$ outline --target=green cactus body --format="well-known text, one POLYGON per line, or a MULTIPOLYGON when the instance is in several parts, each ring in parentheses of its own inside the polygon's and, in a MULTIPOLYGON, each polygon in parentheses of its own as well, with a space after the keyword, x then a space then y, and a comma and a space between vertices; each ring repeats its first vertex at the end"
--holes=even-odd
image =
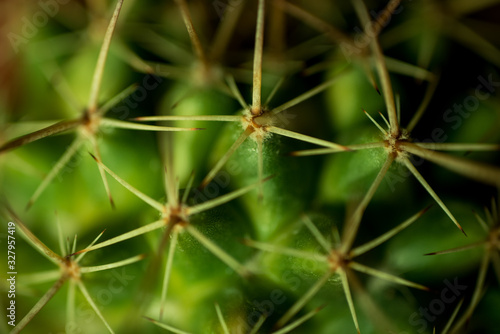
POLYGON ((0 262, 0 333, 120 333, 243 334, 418 333, 457 334, 498 332, 500 246, 498 190, 500 186, 499 131, 500 48, 498 38, 499 1, 398 1, 177 0, 161 2, 44 0, 25 4, 2 3, 0 74, 0 243, 3 256, 0 262))
MULTIPOLYGON (((197 87, 180 83, 170 89, 160 107, 163 114, 178 115, 176 116, 228 115, 233 113, 237 106, 233 98, 212 88, 206 87, 197 87)), ((198 176, 205 175, 208 171, 204 169, 194 170, 193 166, 205 166, 211 149, 215 145, 216 139, 220 126, 201 121, 193 122, 177 121, 173 124, 177 126, 188 126, 203 129, 192 133, 179 133, 175 135, 174 144, 174 152, 183 152, 183 159, 175 159, 175 169, 178 173, 179 178, 182 183, 186 183, 193 170, 198 176)))

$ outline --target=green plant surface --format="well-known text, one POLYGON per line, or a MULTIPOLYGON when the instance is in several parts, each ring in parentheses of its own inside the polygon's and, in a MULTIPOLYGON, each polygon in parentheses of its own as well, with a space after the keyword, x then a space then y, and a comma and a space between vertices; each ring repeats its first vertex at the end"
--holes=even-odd
POLYGON ((0 333, 221 333, 225 334, 290 333, 498 333, 500 266, 499 198, 500 176, 500 77, 499 2, 495 0, 364 0, 336 1, 266 0, 176 0, 154 1, 112 0, 46 0, 25 3, 11 0, 0 3, 0 227, 1 262, 0 271, 0 333))

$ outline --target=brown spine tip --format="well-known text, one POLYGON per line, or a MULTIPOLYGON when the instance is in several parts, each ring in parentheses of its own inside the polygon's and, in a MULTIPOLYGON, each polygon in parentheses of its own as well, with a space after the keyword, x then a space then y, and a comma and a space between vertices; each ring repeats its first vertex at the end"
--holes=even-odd
POLYGON ((274 175, 271 175, 263 179, 262 179, 261 183, 263 183, 267 182, 267 181, 272 179, 276 177, 276 174, 272 174, 274 175))
POLYGON ((83 249, 83 250, 78 251, 74 253, 68 255, 68 257, 71 257, 82 254, 82 253, 86 253, 87 251, 87 249, 83 249))
POLYGON ((35 202, 31 199, 30 199, 25 208, 25 211, 29 211, 32 206, 34 203, 35 202))
POLYGON ((88 152, 93 159, 98 163, 99 163, 99 161, 95 155, 94 155, 90 152, 88 152))
POLYGON ((427 291, 435 295, 439 295, 440 293, 440 291, 436 290, 426 287, 423 287, 426 289, 423 291, 427 291))
POLYGON ((433 205, 432 204, 430 205, 425 208, 420 212, 419 217, 420 217, 426 213, 433 205))
POLYGON ((341 145, 342 149, 345 151, 352 151, 349 147, 341 145))
POLYGON ((149 317, 143 315, 142 317, 147 320, 154 323, 157 321, 149 317))
POLYGON ((204 179, 198 187, 198 190, 202 191, 210 182, 210 180, 208 180, 204 179))
POLYGON ((318 313, 327 306, 327 304, 323 304, 319 306, 315 309, 315 312, 318 313))
POLYGON ((114 201, 111 195, 108 196, 109 200, 112 210, 116 210, 116 206, 114 201))
POLYGON ((252 244, 252 240, 248 238, 244 237, 246 238, 241 238, 240 237, 239 242, 242 244, 246 246, 251 246, 252 244))
POLYGON ((170 108, 172 110, 173 110, 179 105, 180 101, 176 101, 178 102, 173 103, 170 108))

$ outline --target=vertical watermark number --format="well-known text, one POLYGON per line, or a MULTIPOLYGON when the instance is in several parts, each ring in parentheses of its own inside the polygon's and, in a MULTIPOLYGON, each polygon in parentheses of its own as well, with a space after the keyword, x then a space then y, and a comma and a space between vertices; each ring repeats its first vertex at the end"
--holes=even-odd
POLYGON ((7 312, 8 324, 15 327, 16 313, 15 297, 16 289, 16 277, 17 273, 16 268, 16 256, 15 251, 16 241, 15 237, 16 231, 16 227, 14 222, 8 222, 7 227, 7 237, 8 235, 7 244, 7 282, 8 292, 7 290, 8 303, 7 312))

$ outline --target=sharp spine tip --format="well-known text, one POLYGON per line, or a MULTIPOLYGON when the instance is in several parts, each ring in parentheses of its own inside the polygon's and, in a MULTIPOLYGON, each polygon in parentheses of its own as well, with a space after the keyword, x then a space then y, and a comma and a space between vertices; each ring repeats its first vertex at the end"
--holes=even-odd
POLYGON ((263 179, 262 179, 261 183, 264 183, 271 179, 272 179, 276 177, 276 174, 272 174, 274 175, 271 175, 263 179))
POLYGON ((147 320, 151 322, 155 322, 155 320, 149 317, 143 315, 142 317, 147 320))
POLYGON ((110 204, 112 208, 112 210, 116 210, 116 206, 114 201, 112 197, 110 195, 109 198, 110 204))
POLYGON ((251 244, 251 240, 247 238, 240 238, 239 241, 241 244, 248 246, 251 244))
POLYGON ((327 306, 327 304, 323 304, 323 305, 318 306, 315 310, 317 313, 319 312, 327 306))
POLYGON ((428 206, 421 211, 419 217, 420 217, 425 214, 429 209, 430 211, 430 208, 434 205, 430 205, 428 206))
POLYGON ((81 250, 74 253, 68 255, 68 257, 72 257, 78 255, 79 255, 86 252, 85 248, 84 250, 81 250))
POLYGON ((99 161, 95 155, 94 155, 90 152, 88 152, 93 159, 97 162, 99 163, 99 161))

